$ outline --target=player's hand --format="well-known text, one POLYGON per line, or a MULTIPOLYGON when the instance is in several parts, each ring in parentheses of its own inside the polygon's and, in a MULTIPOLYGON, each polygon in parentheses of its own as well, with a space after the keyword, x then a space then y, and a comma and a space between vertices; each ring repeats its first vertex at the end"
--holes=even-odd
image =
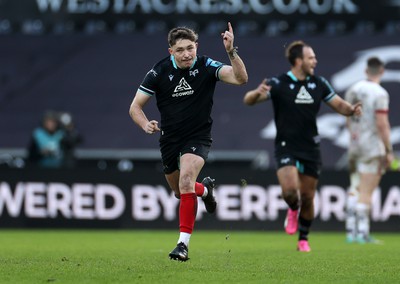
POLYGON ((393 154, 393 152, 388 152, 387 154, 386 152, 385 163, 386 168, 392 170, 392 164, 395 158, 393 154))
POLYGON ((353 105, 353 115, 360 116, 362 115, 362 104, 363 103, 359 102, 353 105))
POLYGON ((160 128, 158 126, 158 122, 156 120, 152 120, 150 121, 146 124, 145 129, 144 129, 147 134, 153 134, 158 131, 160 131, 160 128))
POLYGON ((268 80, 265 77, 261 83, 257 88, 257 92, 261 94, 264 94, 270 91, 271 90, 271 86, 269 85, 267 85, 268 80))
POLYGON ((228 23, 228 30, 221 34, 225 48, 228 53, 233 51, 234 49, 233 43, 234 41, 234 35, 231 23, 229 21, 228 23))

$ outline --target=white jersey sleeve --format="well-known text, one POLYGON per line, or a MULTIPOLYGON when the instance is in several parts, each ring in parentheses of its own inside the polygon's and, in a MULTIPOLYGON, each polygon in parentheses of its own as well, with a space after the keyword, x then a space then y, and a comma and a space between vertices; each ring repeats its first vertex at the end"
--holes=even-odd
POLYGON ((375 105, 375 110, 378 111, 388 111, 389 107, 389 97, 387 91, 382 88, 381 91, 381 93, 378 93, 376 98, 375 105))

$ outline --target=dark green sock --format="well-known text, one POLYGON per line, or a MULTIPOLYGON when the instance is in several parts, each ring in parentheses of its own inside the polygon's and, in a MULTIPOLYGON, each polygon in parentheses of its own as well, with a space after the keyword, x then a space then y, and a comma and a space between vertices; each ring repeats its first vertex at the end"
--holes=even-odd
POLYGON ((301 217, 299 217, 299 229, 298 227, 299 233, 299 240, 308 240, 308 236, 312 222, 314 220, 307 220, 301 217))

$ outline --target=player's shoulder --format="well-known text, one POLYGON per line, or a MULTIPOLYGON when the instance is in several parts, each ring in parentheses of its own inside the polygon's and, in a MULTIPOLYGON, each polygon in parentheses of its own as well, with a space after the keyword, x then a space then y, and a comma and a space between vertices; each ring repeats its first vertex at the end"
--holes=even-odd
POLYGON ((352 85, 355 88, 361 88, 365 87, 370 88, 370 87, 374 88, 376 84, 368 80, 364 79, 363 79, 361 80, 360 80, 356 82, 352 85))
POLYGON ((319 75, 312 75, 311 77, 310 75, 310 80, 312 81, 321 82, 321 83, 330 85, 329 81, 323 76, 319 75))
POLYGON ((276 85, 283 84, 287 83, 287 84, 291 82, 291 80, 289 76, 285 73, 282 74, 274 76, 268 78, 268 84, 271 85, 276 85))
POLYGON ((205 63, 209 60, 214 60, 209 57, 210 56, 204 55, 197 55, 197 62, 200 63, 205 63))
POLYGON ((322 87, 327 89, 332 94, 336 93, 336 92, 331 84, 324 76, 318 75, 312 75, 310 81, 318 86, 322 86, 322 87))
POLYGON ((348 87, 346 91, 346 94, 356 96, 358 95, 356 94, 361 92, 361 90, 368 89, 369 82, 363 79, 364 80, 360 80, 356 82, 355 82, 348 87))
POLYGON ((386 89, 381 86, 378 83, 378 87, 379 87, 376 93, 377 95, 377 99, 380 100, 388 100, 389 98, 389 94, 386 89))
POLYGON ((376 88, 379 92, 378 93, 383 96, 388 96, 388 92, 384 87, 377 83, 376 84, 376 88))
POLYGON ((152 69, 159 72, 167 68, 170 68, 172 65, 171 60, 172 62, 172 60, 171 56, 167 56, 159 61, 155 64, 153 65, 152 69))
POLYGON ((146 78, 150 79, 153 78, 155 79, 160 78, 160 74, 161 74, 164 72, 169 72, 165 70, 170 70, 170 69, 172 65, 170 56, 169 56, 162 59, 152 66, 152 67, 146 74, 146 78))
POLYGON ((373 82, 369 80, 364 79, 359 81, 354 84, 353 84, 352 88, 357 91, 357 90, 361 90, 368 95, 375 96, 379 96, 385 97, 383 96, 388 96, 388 93, 386 89, 379 84, 375 82, 373 82))
POLYGON ((277 96, 280 96, 283 91, 284 93, 284 91, 291 82, 290 83, 290 78, 287 77, 286 74, 281 74, 281 75, 270 77, 267 80, 267 84, 271 86, 272 87, 270 91, 271 98, 273 98, 277 96))
POLYGON ((285 75, 281 75, 279 76, 275 76, 268 78, 267 83, 267 84, 272 86, 276 86, 281 84, 281 82, 286 82, 284 81, 288 82, 286 78, 286 77, 283 76, 285 75))
POLYGON ((282 73, 275 76, 275 78, 279 79, 280 81, 285 82, 294 81, 293 76, 295 75, 291 75, 291 73, 289 70, 288 72, 282 73))

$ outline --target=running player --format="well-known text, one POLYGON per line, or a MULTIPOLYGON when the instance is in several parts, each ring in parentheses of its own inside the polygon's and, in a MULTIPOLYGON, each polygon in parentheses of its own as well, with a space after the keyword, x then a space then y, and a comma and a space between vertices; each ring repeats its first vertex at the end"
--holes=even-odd
POLYGON ((219 81, 235 85, 241 85, 247 83, 248 77, 246 69, 234 46, 234 35, 232 27, 228 22, 228 30, 221 34, 224 46, 229 58, 231 65, 227 65, 214 60, 206 56, 197 56, 198 36, 192 29, 184 27, 173 28, 168 35, 169 51, 170 55, 160 61, 147 73, 136 94, 131 105, 129 113, 133 120, 137 124, 148 134, 153 134, 160 131, 160 147, 166 180, 180 201, 179 213, 180 233, 176 248, 168 255, 172 259, 183 261, 188 260, 188 250, 189 242, 194 226, 197 209, 197 196, 203 197, 207 212, 214 213, 217 204, 213 195, 214 180, 209 177, 205 178, 202 183, 195 182, 206 160, 212 143, 211 133, 212 123, 211 113, 213 102, 213 97, 216 84, 219 81), (161 125, 155 120, 148 120, 142 109, 151 98, 155 96, 158 109, 161 115, 161 125))
POLYGON ((282 195, 289 208, 286 216, 285 229, 288 234, 294 234, 299 230, 297 249, 303 252, 311 251, 308 240, 308 235, 314 216, 314 197, 321 169, 320 140, 317 128, 316 119, 322 100, 326 103, 335 111, 346 116, 361 115, 361 104, 351 105, 337 95, 325 78, 314 75, 314 70, 317 64, 317 59, 312 47, 301 41, 295 41, 286 48, 286 56, 291 66, 290 71, 268 81, 264 79, 257 88, 247 92, 244 98, 244 104, 253 105, 271 99, 273 104, 274 112, 274 117, 277 133, 275 140, 275 157, 277 165, 277 176, 282 189, 282 195))
POLYGON ((358 101, 362 102, 364 111, 362 117, 353 117, 348 120, 348 127, 350 134, 350 143, 348 151, 349 159, 350 177, 351 185, 348 193, 346 213, 346 240, 350 243, 355 241, 361 243, 374 242, 374 239, 370 237, 370 212, 372 195, 375 188, 379 185, 381 178, 385 171, 391 164, 394 158, 390 138, 390 125, 388 117, 389 103, 389 96, 387 92, 380 84, 381 78, 384 72, 384 64, 378 57, 372 57, 367 60, 366 79, 358 82, 349 88, 344 97, 348 102, 353 103, 358 101))

